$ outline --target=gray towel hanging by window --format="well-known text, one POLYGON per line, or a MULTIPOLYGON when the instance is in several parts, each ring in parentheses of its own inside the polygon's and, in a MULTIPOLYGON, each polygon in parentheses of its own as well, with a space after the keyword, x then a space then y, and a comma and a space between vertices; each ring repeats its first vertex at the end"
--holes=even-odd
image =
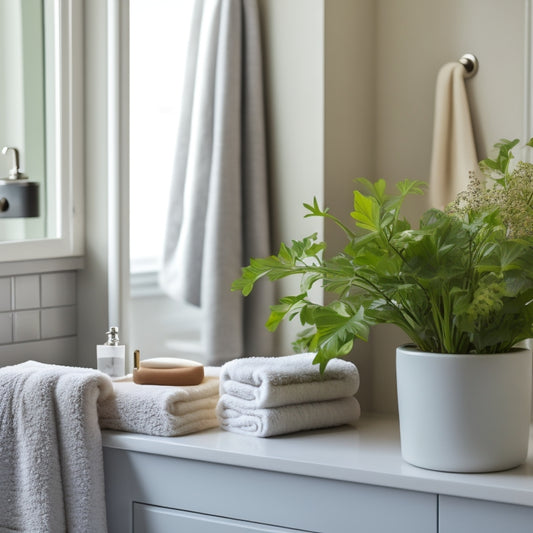
POLYGON ((161 287, 174 299, 202 307, 206 319, 203 328, 203 346, 208 364, 218 364, 242 355, 267 355, 271 352, 272 336, 264 327, 273 298, 272 285, 266 283, 244 301, 241 295, 230 291, 232 281, 240 276, 240 269, 250 257, 261 257, 270 254, 266 144, 259 16, 256 0, 197 0, 194 8, 185 79, 166 234, 163 266, 160 275, 161 287))

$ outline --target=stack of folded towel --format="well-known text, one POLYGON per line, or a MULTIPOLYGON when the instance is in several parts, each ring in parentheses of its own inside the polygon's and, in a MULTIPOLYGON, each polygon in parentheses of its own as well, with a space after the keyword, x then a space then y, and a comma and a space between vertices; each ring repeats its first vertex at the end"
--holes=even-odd
POLYGON ((219 426, 215 411, 219 395, 219 368, 206 366, 204 380, 199 385, 181 386, 141 385, 134 383, 131 376, 113 381, 114 394, 99 403, 98 408, 100 427, 104 429, 111 429, 160 436, 179 436, 219 426))
POLYGON ((320 374, 318 365, 313 365, 314 354, 307 353, 280 357, 256 357, 236 359, 223 365, 220 374, 220 397, 217 407, 217 415, 223 429, 243 434, 266 437, 306 430, 356 423, 360 416, 360 406, 354 395, 359 387, 359 375, 355 364, 335 358, 329 362, 324 374, 320 374))

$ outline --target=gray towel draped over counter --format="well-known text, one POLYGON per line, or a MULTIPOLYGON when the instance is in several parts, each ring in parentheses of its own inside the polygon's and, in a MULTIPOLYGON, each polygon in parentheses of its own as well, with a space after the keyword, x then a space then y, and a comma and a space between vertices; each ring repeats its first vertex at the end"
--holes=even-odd
POLYGON ((111 379, 96 370, 50 365, 30 361, 17 365, 0 368, 0 532, 18 531, 50 533, 103 533, 107 532, 102 442, 97 412, 97 402, 110 396, 113 391, 111 379))
POLYGON ((194 8, 186 69, 173 180, 171 189, 163 265, 160 274, 160 285, 173 299, 202 307, 205 318, 203 328, 203 346, 208 364, 220 364, 244 353, 269 354, 273 336, 263 327, 268 315, 268 307, 273 301, 273 290, 270 283, 261 283, 245 301, 239 293, 230 292, 232 281, 240 276, 240 269, 252 257, 270 255, 267 171, 260 26, 256 0, 197 0, 194 8))

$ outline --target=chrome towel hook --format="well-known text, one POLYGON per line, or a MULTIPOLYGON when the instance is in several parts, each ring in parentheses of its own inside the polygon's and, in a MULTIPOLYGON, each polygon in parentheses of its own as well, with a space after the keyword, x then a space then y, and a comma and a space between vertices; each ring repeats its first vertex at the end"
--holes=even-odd
POLYGON ((470 78, 474 76, 477 72, 479 67, 479 63, 477 57, 470 53, 465 53, 458 61, 464 66, 465 70, 465 78, 470 78))

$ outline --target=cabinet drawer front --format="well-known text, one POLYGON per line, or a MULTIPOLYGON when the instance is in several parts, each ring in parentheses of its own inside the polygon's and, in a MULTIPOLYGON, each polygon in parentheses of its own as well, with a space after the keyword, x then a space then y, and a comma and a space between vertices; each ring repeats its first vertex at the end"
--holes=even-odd
POLYGON ((478 500, 448 496, 439 496, 439 533, 531 533, 533 529, 533 507, 478 500))
POLYGON ((294 529, 289 530, 277 527, 214 516, 135 503, 134 505, 133 528, 133 533, 168 533, 177 532, 200 533, 295 533, 294 529))
POLYGON ((104 449, 108 520, 109 530, 115 533, 131 533, 132 502, 172 509, 181 509, 193 513, 222 517, 253 524, 270 524, 279 528, 326 533, 437 533, 437 496, 432 494, 277 472, 112 449, 104 449))

